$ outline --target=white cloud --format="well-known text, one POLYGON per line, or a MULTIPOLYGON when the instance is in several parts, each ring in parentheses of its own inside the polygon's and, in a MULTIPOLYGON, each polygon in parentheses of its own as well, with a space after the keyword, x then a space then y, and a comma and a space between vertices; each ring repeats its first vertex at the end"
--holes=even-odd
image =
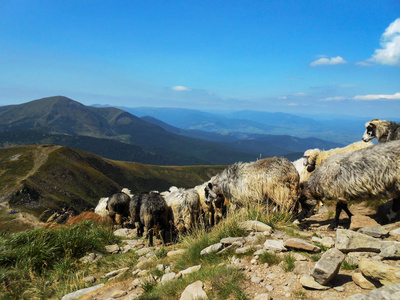
POLYGON ((315 67, 315 66, 326 65, 332 65, 345 64, 347 63, 342 57, 338 56, 337 57, 333 57, 329 59, 330 58, 321 58, 311 63, 310 66, 315 67))
POLYGON ((379 64, 400 66, 400 17, 393 22, 389 26, 382 35, 380 43, 382 48, 381 49, 377 49, 370 59, 367 60, 367 62, 371 62, 379 64))
POLYGON ((400 93, 396 93, 392 95, 383 95, 385 94, 377 95, 358 95, 353 98, 356 100, 378 100, 382 99, 395 100, 400 100, 400 93))
POLYGON ((286 96, 282 96, 277 98, 280 100, 284 100, 288 98, 286 96))
POLYGON ((177 91, 190 91, 192 90, 188 88, 183 86, 176 86, 172 87, 172 90, 177 91))
POLYGON ((299 97, 306 96, 306 93, 302 92, 298 92, 298 93, 293 94, 293 96, 298 96, 299 97))
POLYGON ((329 97, 324 99, 318 100, 321 101, 325 102, 338 101, 342 101, 346 99, 345 97, 337 96, 335 97, 329 97))
POLYGON ((356 65, 364 67, 365 65, 365 67, 372 66, 372 64, 368 62, 364 61, 360 61, 362 62, 357 62, 356 65))

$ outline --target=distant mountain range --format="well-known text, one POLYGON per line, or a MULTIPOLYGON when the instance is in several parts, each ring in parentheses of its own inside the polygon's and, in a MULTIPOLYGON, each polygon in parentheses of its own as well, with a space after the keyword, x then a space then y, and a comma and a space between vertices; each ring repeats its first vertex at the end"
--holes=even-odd
POLYGON ((111 159, 142 162, 147 164, 166 165, 215 164, 229 164, 240 161, 253 161, 260 157, 279 156, 283 155, 291 159, 299 157, 307 149, 317 147, 327 149, 343 145, 316 138, 299 138, 294 135, 268 135, 260 133, 262 125, 265 128, 292 127, 303 122, 313 122, 309 119, 295 118, 290 115, 270 115, 271 120, 264 120, 264 123, 276 123, 274 126, 251 121, 240 121, 226 117, 220 118, 216 115, 189 110, 161 109, 154 111, 164 115, 168 122, 156 117, 144 117, 137 111, 140 118, 120 108, 87 106, 63 96, 55 96, 41 99, 18 105, 0 106, 0 146, 11 146, 48 143, 72 147, 88 151, 111 159), (243 128, 239 131, 234 131, 238 128, 243 128), (280 122, 275 118, 281 118, 280 122))

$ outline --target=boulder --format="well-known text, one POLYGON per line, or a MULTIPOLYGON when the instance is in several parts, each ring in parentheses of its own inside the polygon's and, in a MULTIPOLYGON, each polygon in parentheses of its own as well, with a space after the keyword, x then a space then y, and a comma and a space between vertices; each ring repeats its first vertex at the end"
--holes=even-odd
POLYGON ((388 285, 372 291, 364 294, 356 294, 346 298, 345 300, 396 300, 400 299, 400 284, 391 284, 393 285, 388 285))
POLYGON ((362 228, 375 227, 380 225, 373 219, 367 216, 363 215, 354 215, 351 219, 350 230, 356 231, 362 228))
POLYGON ((283 244, 285 248, 288 248, 302 251, 313 252, 320 252, 321 250, 320 248, 312 244, 311 244, 304 240, 299 238, 291 238, 293 239, 289 239, 283 244))
POLYGON ((340 267, 342 263, 346 256, 340 251, 334 248, 328 250, 322 255, 320 259, 315 265, 310 275, 315 279, 315 281, 322 285, 326 285, 332 278, 338 274, 340 267))
POLYGON ((251 231, 260 232, 268 232, 270 235, 272 232, 272 227, 271 227, 268 225, 259 221, 250 220, 248 221, 240 222, 239 227, 249 232, 251 231))
POLYGON ((203 288, 204 286, 202 282, 200 281, 196 281, 185 288, 185 289, 181 295, 180 300, 187 300, 204 299, 208 299, 208 297, 206 293, 203 288))
POLYGON ((223 244, 222 243, 218 243, 216 244, 210 245, 210 246, 202 250, 201 249, 200 255, 203 256, 208 254, 215 253, 219 251, 223 248, 223 244))
POLYGON ((381 286, 380 285, 378 286, 371 281, 364 277, 365 276, 361 273, 354 273, 352 276, 352 281, 353 279, 354 283, 361 287, 362 289, 366 289, 371 290, 381 286))
POLYGON ((343 229, 337 229, 336 242, 336 248, 341 251, 345 253, 350 252, 359 252, 363 251, 370 252, 375 252, 379 253, 381 248, 381 242, 380 240, 361 233, 343 229))
POLYGON ((387 264, 380 262, 368 259, 364 259, 359 262, 359 267, 364 276, 379 281, 383 285, 387 285, 391 284, 400 283, 400 268, 391 266, 387 264))
POLYGON ((196 265, 198 266, 193 266, 184 270, 180 271, 177 275, 178 278, 187 276, 189 274, 199 271, 201 269, 201 265, 196 265))
POLYGON ((288 250, 284 247, 284 243, 283 240, 267 240, 266 242, 265 240, 264 247, 267 251, 268 250, 276 252, 280 252, 288 250))
POLYGON ((379 255, 383 258, 386 259, 400 259, 400 242, 388 241, 383 241, 381 245, 381 251, 379 255))
POLYGON ((307 274, 305 274, 300 278, 300 282, 303 287, 311 289, 320 290, 326 290, 330 288, 331 287, 321 285, 315 281, 314 277, 311 276, 307 274))

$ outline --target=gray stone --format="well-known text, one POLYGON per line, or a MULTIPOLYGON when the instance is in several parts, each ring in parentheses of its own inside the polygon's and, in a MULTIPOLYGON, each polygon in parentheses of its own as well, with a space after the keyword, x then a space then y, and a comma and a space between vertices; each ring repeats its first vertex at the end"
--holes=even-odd
POLYGON ((72 293, 70 293, 62 297, 61 300, 70 300, 77 299, 82 296, 89 293, 94 291, 104 286, 104 284, 101 284, 94 286, 76 291, 72 293))
POLYGON ((332 278, 338 274, 340 267, 342 263, 346 256, 340 251, 334 248, 328 250, 322 255, 320 260, 316 263, 311 273, 311 276, 314 277, 315 281, 322 285, 326 285, 332 278))
POLYGON ((124 296, 127 295, 127 292, 123 290, 116 290, 112 292, 111 297, 114 298, 119 298, 124 296))
POLYGON ((362 259, 359 264, 359 267, 364 276, 379 281, 382 285, 386 285, 391 284, 400 283, 400 268, 391 266, 377 261, 366 259, 362 259))
POLYGON ((377 226, 373 227, 367 227, 359 229, 358 232, 376 238, 383 238, 389 236, 389 231, 385 228, 382 226, 377 226))
POLYGON ((292 249, 300 250, 310 252, 320 252, 321 250, 320 248, 312 244, 311 244, 304 240, 299 238, 293 238, 285 241, 284 246, 284 247, 292 249))
POLYGON ((346 298, 345 300, 396 300, 400 299, 400 284, 391 284, 393 285, 388 285, 372 291, 364 294, 356 294, 346 298))
POLYGON ((351 218, 351 222, 349 230, 357 231, 358 230, 362 228, 375 227, 380 225, 373 219, 367 216, 363 215, 355 215, 351 218))
POLYGON ((232 244, 237 243, 242 245, 246 242, 244 237, 228 237, 228 238, 224 238, 220 240, 220 243, 224 245, 225 247, 232 244))
POLYGON ((272 233, 272 227, 271 227, 268 225, 259 221, 253 221, 249 220, 249 221, 240 222, 239 227, 247 231, 265 232, 272 233))
POLYGON ((134 229, 122 228, 115 231, 114 230, 114 235, 117 236, 127 238, 133 238, 137 236, 136 230, 134 229))
POLYGON ((167 256, 171 258, 174 257, 180 256, 186 251, 183 249, 178 249, 180 250, 169 251, 167 254, 167 256))
POLYGON ((300 282, 302 286, 308 288, 318 290, 326 290, 330 288, 328 286, 324 286, 320 284, 315 281, 314 277, 311 276, 307 274, 305 274, 300 278, 300 282))
POLYGON ((264 247, 266 250, 270 250, 276 252, 286 251, 287 250, 284 246, 284 244, 283 240, 268 240, 264 242, 264 247))
POLYGON ((93 276, 88 276, 83 279, 85 283, 92 283, 96 282, 96 278, 93 276))
POLYGON ((271 296, 269 294, 265 293, 261 294, 259 294, 254 297, 253 300, 271 300, 271 296))
POLYGON ((361 233, 343 229, 337 229, 336 246, 337 249, 345 253, 349 252, 360 251, 375 252, 379 253, 381 248, 381 240, 366 235, 361 233))
POLYGON ((196 265, 198 266, 194 266, 181 271, 177 274, 177 276, 178 278, 182 276, 183 277, 187 276, 189 274, 199 271, 201 269, 201 265, 196 265))
POLYGON ((330 248, 334 247, 335 243, 332 237, 323 237, 321 241, 321 243, 324 247, 329 248, 330 248))
POLYGON ((352 278, 352 279, 354 282, 356 284, 362 288, 362 289, 366 289, 371 290, 376 288, 379 286, 377 286, 372 282, 366 278, 364 277, 362 273, 353 273, 352 278))
POLYGON ((105 246, 106 252, 108 253, 115 254, 120 252, 121 251, 120 247, 116 244, 115 245, 111 245, 105 246))
POLYGON ((86 256, 81 258, 80 261, 84 263, 93 263, 97 261, 102 258, 103 258, 103 255, 98 253, 91 253, 86 256))
POLYGON ((240 248, 236 249, 235 252, 237 254, 244 254, 251 250, 252 249, 254 249, 254 246, 250 245, 240 248))
POLYGON ((381 245, 381 251, 379 255, 383 258, 388 259, 400 259, 400 242, 397 242, 383 241, 381 245))
POLYGON ((257 276, 252 276, 251 279, 252 282, 255 283, 259 283, 263 281, 263 279, 257 276))
POLYGON ((206 293, 203 288, 204 286, 202 282, 201 281, 197 281, 191 284, 192 285, 187 286, 181 295, 180 300, 189 300, 204 299, 208 299, 208 297, 206 293))
POLYGON ((111 278, 119 275, 124 273, 128 271, 130 269, 127 267, 125 268, 123 268, 118 270, 112 271, 102 276, 101 278, 111 278))
POLYGON ((165 284, 163 283, 168 282, 174 280, 176 276, 176 273, 172 272, 170 273, 164 274, 161 279, 161 283, 165 284))
POLYGON ((200 255, 203 256, 208 254, 215 253, 219 251, 223 248, 223 244, 222 243, 219 243, 211 245, 206 248, 202 250, 201 249, 200 255))
POLYGON ((140 256, 142 256, 147 254, 152 251, 151 250, 151 249, 147 247, 144 247, 144 248, 137 250, 136 249, 136 253, 140 256))

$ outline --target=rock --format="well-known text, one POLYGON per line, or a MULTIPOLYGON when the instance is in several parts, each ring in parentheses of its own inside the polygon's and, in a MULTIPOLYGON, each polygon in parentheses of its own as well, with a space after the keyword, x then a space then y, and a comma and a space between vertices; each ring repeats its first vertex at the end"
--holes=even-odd
POLYGON ((364 277, 362 273, 353 273, 352 278, 353 282, 362 288, 371 290, 376 288, 380 286, 381 285, 377 286, 372 282, 368 280, 368 279, 364 277))
POLYGON ((133 293, 134 294, 130 294, 127 298, 126 300, 130 300, 139 299, 140 295, 133 293))
POLYGON ((208 297, 206 293, 203 288, 204 285, 203 284, 201 281, 197 281, 191 284, 192 285, 187 286, 181 295, 180 300, 187 300, 204 299, 208 299, 208 297))
POLYGON ((356 294, 346 298, 345 300, 396 300, 400 299, 400 284, 391 284, 393 285, 388 285, 372 291, 364 294, 356 294))
POLYGON ((308 258, 307 257, 300 253, 295 252, 291 254, 293 255, 292 256, 295 261, 308 261, 308 258))
POLYGON ((170 273, 165 274, 162 276, 161 283, 163 284, 170 281, 174 280, 176 276, 176 273, 172 272, 170 273))
POLYGON ((351 218, 351 222, 349 230, 358 231, 360 228, 375 227, 380 225, 373 219, 367 216, 363 215, 355 215, 351 218))
POLYGON ((268 250, 276 252, 286 251, 288 250, 284 247, 284 243, 283 240, 267 240, 266 242, 265 240, 264 247, 267 251, 268 250))
POLYGON ((328 248, 330 248, 334 247, 335 243, 332 237, 324 237, 321 239, 321 243, 324 247, 328 248))
POLYGON ((374 227, 368 227, 359 229, 358 232, 376 238, 384 238, 388 236, 389 236, 389 231, 387 230, 382 226, 376 226, 374 227))
POLYGON ((86 277, 82 280, 86 283, 92 283, 96 282, 96 278, 93 276, 88 276, 86 277))
POLYGON ((269 294, 265 293, 261 294, 259 294, 254 297, 253 300, 271 300, 271 296, 270 298, 269 294))
POLYGON ((400 228, 395 228, 397 229, 394 229, 389 232, 390 236, 394 238, 398 241, 400 240, 400 228))
POLYGON ((366 235, 361 233, 343 229, 337 229, 336 244, 336 248, 344 253, 358 251, 376 252, 378 253, 380 252, 381 244, 381 240, 366 235))
POLYGON ((299 238, 291 238, 293 239, 289 239, 284 243, 284 247, 293 249, 311 252, 320 252, 321 250, 320 248, 316 246, 311 244, 304 240, 299 238))
POLYGON ((137 236, 136 229, 135 229, 122 228, 115 231, 114 230, 114 235, 117 236, 125 238, 133 238, 137 236))
POLYGON ((305 274, 300 278, 300 282, 302 286, 307 288, 319 290, 325 290, 330 289, 328 288, 330 287, 321 285, 315 281, 314 277, 311 276, 307 274, 305 274))
POLYGON ((257 276, 252 276, 250 280, 254 283, 259 283, 263 281, 263 279, 257 276))
POLYGON ((240 248, 236 249, 235 252, 237 254, 244 254, 251 250, 252 249, 254 249, 254 246, 250 245, 240 248))
POLYGON ((115 245, 111 245, 105 246, 106 252, 108 253, 115 254, 120 252, 121 251, 120 247, 116 244, 115 245))
POLYGON ((173 257, 180 256, 186 251, 183 249, 178 249, 180 250, 169 251, 167 254, 168 257, 172 258, 173 257))
POLYGON ((359 264, 359 267, 364 276, 379 281, 383 285, 387 285, 391 284, 400 283, 400 268, 391 266, 377 261, 366 259, 362 259, 359 264))
POLYGON ((114 298, 119 298, 124 296, 127 295, 127 292, 123 290, 116 290, 112 292, 111 297, 114 298))
POLYGON ((397 242, 383 241, 381 245, 381 251, 379 255, 383 258, 386 259, 400 259, 400 242, 397 242))
POLYGON ((101 284, 94 286, 76 291, 77 292, 70 293, 62 297, 61 300, 70 300, 77 299, 82 296, 89 293, 94 291, 104 286, 104 284, 101 284))
POLYGON ((219 243, 211 245, 210 246, 202 250, 201 249, 200 255, 203 256, 211 253, 215 253, 221 250, 223 247, 222 243, 219 243))
POLYGON ((93 263, 97 261, 102 258, 103 258, 103 255, 98 253, 91 253, 87 255, 88 256, 83 257, 80 259, 79 260, 84 263, 93 263))
POLYGON ((181 271, 177 274, 178 279, 180 276, 184 277, 189 274, 199 271, 201 269, 201 265, 196 265, 198 266, 194 266, 181 271))
POLYGON ((119 275, 124 273, 128 271, 130 269, 127 267, 125 268, 124 268, 110 272, 102 276, 101 278, 111 278, 119 275))
POLYGON ((272 228, 268 225, 259 221, 254 221, 250 220, 248 221, 240 222, 239 227, 249 232, 249 231, 264 232, 268 232, 270 235, 272 232, 272 228))
POLYGON ((326 285, 332 278, 338 274, 340 267, 342 263, 346 256, 340 251, 334 248, 328 250, 322 255, 320 259, 315 265, 311 273, 311 276, 314 277, 315 281, 322 285, 326 285))
POLYGON ((136 253, 140 256, 142 256, 147 254, 152 251, 151 250, 151 249, 147 247, 144 247, 144 248, 137 250, 136 249, 136 253))
POLYGON ((245 238, 241 237, 227 237, 229 238, 224 238, 220 240, 220 243, 224 245, 224 247, 228 246, 229 245, 235 244, 239 244, 243 245, 246 241, 245 238))
POLYGON ((157 264, 156 267, 157 270, 161 272, 164 272, 165 268, 166 267, 162 264, 157 264))

